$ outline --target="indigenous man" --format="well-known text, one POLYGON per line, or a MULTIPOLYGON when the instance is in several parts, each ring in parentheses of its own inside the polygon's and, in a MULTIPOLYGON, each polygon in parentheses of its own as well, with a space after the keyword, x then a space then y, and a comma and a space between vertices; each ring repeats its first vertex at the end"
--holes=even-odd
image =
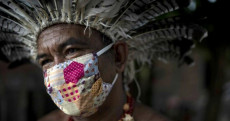
MULTIPOLYGON (((186 40, 201 39, 206 36, 206 31, 202 28, 196 25, 189 25, 184 23, 176 17, 156 19, 160 16, 178 9, 181 5, 174 0, 170 1, 140 0, 53 0, 49 1, 41 0, 21 0, 19 1, 5 0, 0 3, 1 14, 0 19, 1 31, 4 35, 0 39, 7 42, 2 47, 2 51, 8 59, 12 61, 28 58, 33 62, 39 65, 44 72, 44 83, 48 93, 60 110, 52 113, 41 119, 41 121, 132 121, 165 121, 167 120, 147 107, 135 101, 129 93, 128 85, 135 77, 134 61, 140 64, 150 63, 155 59, 168 59, 169 57, 176 58, 181 62, 190 63, 189 59, 186 52, 182 52, 181 42, 176 40, 186 40)), ((191 44, 186 48, 191 48, 191 44)))

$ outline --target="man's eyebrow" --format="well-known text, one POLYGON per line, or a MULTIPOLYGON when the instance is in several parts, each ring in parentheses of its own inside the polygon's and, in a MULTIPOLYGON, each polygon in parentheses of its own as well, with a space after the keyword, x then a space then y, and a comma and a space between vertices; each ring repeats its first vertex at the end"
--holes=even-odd
POLYGON ((39 59, 49 56, 46 54, 38 54, 36 58, 37 62, 39 59))
MULTIPOLYGON (((75 44, 84 45, 88 44, 84 42, 79 39, 76 39, 72 37, 66 40, 66 41, 62 43, 58 46, 58 50, 60 50, 66 46, 69 45, 75 45, 73 44, 77 45, 75 44)), ((49 56, 48 55, 44 53, 42 54, 38 54, 36 58, 37 62, 39 59, 49 56)))
POLYGON ((66 46, 69 45, 77 45, 75 44, 84 45, 88 44, 84 42, 79 39, 76 39, 72 37, 66 40, 66 41, 62 43, 58 46, 58 50, 60 50, 66 46))

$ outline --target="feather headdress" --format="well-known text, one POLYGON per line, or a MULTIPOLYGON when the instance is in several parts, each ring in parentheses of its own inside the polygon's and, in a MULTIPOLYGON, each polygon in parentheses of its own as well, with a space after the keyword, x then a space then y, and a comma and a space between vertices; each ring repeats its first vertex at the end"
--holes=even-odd
POLYGON ((152 63, 152 61, 157 59, 165 61, 172 58, 177 60, 181 63, 191 63, 191 59, 187 56, 193 46, 194 47, 192 40, 201 40, 208 35, 207 34, 206 30, 199 26, 194 24, 189 24, 181 19, 183 18, 172 16, 168 18, 167 14, 177 10, 184 4, 177 0, 0 0, 0 47, 2 56, 7 57, 4 59, 12 62, 28 58, 29 60, 34 61, 36 56, 36 40, 39 33, 45 28, 58 23, 69 23, 85 25, 86 27, 93 28, 101 32, 111 38, 114 42, 118 40, 125 40, 128 44, 130 49, 129 62, 128 62, 125 74, 128 80, 134 78, 135 69, 134 68, 134 61, 140 64, 152 63))

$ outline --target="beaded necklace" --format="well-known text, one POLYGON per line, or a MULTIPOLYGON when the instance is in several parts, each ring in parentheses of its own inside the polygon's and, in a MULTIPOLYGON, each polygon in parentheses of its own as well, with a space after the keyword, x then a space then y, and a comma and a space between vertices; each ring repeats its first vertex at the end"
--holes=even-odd
MULTIPOLYGON (((132 117, 134 109, 134 104, 135 102, 131 95, 127 95, 127 101, 123 106, 123 114, 121 115, 119 120, 117 121, 134 121, 134 118, 132 117)), ((74 121, 72 117, 69 117, 68 121, 74 121)))

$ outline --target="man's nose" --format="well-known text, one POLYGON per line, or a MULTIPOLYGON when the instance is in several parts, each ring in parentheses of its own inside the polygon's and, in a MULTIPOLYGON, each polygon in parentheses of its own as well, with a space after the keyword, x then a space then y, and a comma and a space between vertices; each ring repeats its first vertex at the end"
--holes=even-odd
POLYGON ((60 55, 58 55, 54 57, 54 65, 56 65, 60 63, 65 62, 65 58, 62 56, 60 55))

